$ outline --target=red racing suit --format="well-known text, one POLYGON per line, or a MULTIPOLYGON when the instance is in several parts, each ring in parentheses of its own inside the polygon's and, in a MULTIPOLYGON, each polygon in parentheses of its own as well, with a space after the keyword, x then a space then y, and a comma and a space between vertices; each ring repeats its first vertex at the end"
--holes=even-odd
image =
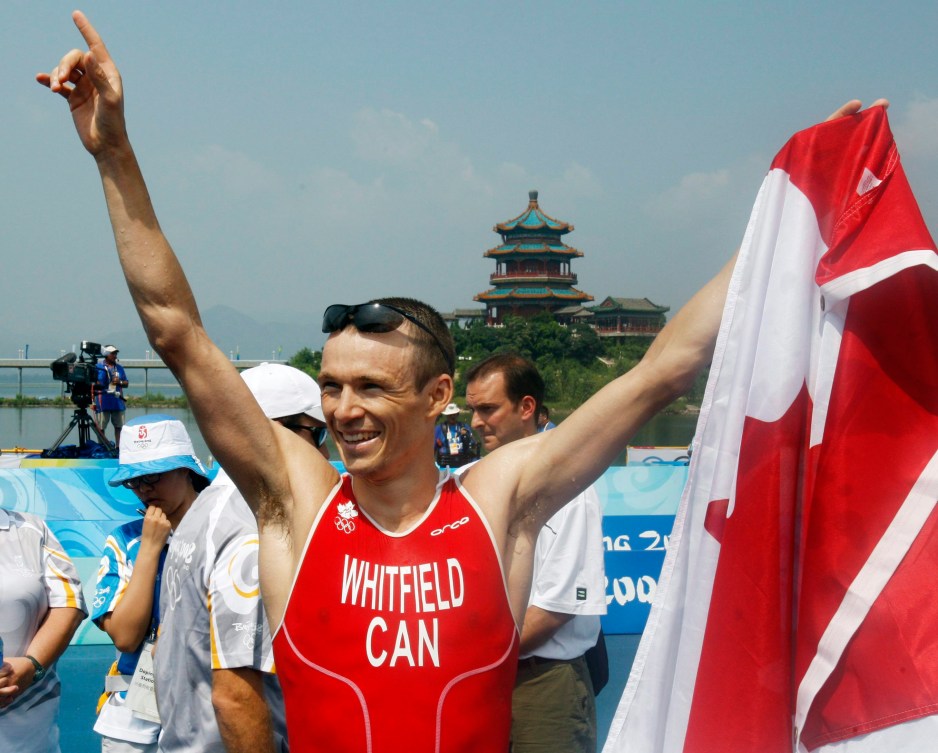
POLYGON ((511 611, 500 557, 485 517, 452 478, 445 477, 424 517, 412 529, 398 534, 385 531, 356 505, 349 476, 344 476, 314 523, 274 643, 276 667, 285 700, 291 753, 397 753, 475 752, 506 753, 510 733, 511 697, 516 672, 519 636, 511 611))

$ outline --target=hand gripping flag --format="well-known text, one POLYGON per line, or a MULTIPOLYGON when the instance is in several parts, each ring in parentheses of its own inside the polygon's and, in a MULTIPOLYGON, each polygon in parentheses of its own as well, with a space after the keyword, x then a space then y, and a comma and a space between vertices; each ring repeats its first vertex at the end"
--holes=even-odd
POLYGON ((914 751, 935 749, 938 739, 938 421, 938 255, 912 195, 882 107, 797 133, 776 157, 758 195, 733 275, 693 450, 693 463, 650 617, 604 753, 780 753, 784 751, 914 751))

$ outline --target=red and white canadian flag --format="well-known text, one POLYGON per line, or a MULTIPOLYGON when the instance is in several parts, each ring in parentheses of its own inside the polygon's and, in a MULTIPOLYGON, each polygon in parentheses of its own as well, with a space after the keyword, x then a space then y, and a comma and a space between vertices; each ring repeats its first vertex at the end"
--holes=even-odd
POLYGON ((648 623, 604 753, 779 753, 791 751, 920 751, 938 747, 938 328, 938 256, 909 187, 883 108, 878 107, 797 133, 777 155, 756 200, 732 280, 693 451, 693 464, 648 623))

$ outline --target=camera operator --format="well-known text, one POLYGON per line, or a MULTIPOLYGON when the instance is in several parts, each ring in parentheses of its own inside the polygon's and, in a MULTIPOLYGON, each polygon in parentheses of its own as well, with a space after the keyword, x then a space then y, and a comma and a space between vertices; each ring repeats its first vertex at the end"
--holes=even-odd
POLYGON ((455 403, 449 403, 442 412, 442 422, 436 426, 435 437, 436 461, 442 467, 460 467, 478 459, 479 449, 471 430, 468 425, 458 420, 460 409, 455 403))
POLYGON ((113 345, 106 345, 101 350, 104 356, 103 361, 97 364, 97 381, 94 404, 99 427, 103 434, 109 423, 113 423, 115 435, 115 446, 119 447, 121 430, 124 424, 125 403, 122 389, 129 385, 124 369, 117 361, 118 348, 113 345))

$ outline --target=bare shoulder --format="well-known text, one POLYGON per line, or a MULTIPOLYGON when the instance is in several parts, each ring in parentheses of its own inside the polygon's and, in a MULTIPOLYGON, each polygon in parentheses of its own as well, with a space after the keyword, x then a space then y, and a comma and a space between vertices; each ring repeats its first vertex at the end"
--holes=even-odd
POLYGON ((261 502, 259 513, 261 580, 267 614, 272 629, 276 630, 282 619, 294 578, 301 563, 307 541, 317 517, 339 480, 339 475, 333 466, 307 444, 282 427, 274 426, 275 440, 280 446, 280 453, 286 478, 274 488, 276 497, 261 502))
POLYGON ((521 497, 521 483, 527 465, 536 459, 540 435, 535 435, 503 446, 483 458, 462 475, 462 485, 482 509, 491 523, 506 531, 517 521, 519 515, 528 505, 521 497))
POLYGON ((505 478, 503 473, 508 465, 505 453, 507 446, 485 456, 462 473, 460 477, 461 484, 472 496, 479 505, 487 505, 489 500, 503 496, 510 479, 505 478))
POLYGON ((280 446, 280 454, 284 461, 283 467, 286 474, 285 484, 280 487, 280 493, 288 496, 278 501, 285 517, 281 524, 288 533, 295 549, 301 549, 323 504, 327 501, 339 480, 339 472, 318 451, 283 427, 275 425, 275 437, 280 446))

